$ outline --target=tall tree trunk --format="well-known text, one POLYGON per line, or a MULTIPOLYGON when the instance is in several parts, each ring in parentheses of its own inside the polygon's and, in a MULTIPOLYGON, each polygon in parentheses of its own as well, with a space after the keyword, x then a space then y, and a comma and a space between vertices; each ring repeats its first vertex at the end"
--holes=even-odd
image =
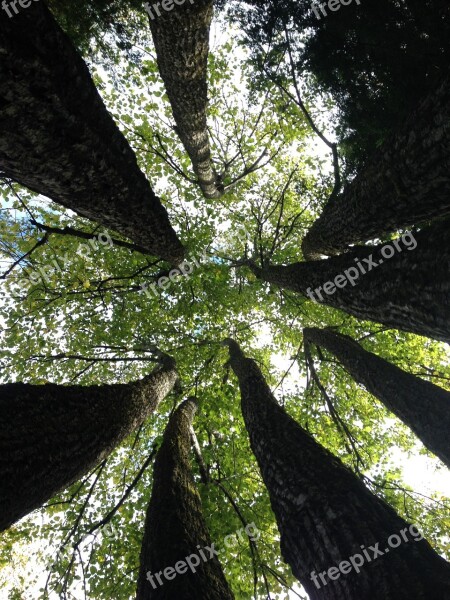
POLYGON ((160 9, 160 17, 153 6, 148 6, 150 26, 156 50, 159 70, 171 104, 177 132, 190 158, 200 186, 206 198, 218 198, 224 193, 212 164, 207 122, 207 65, 208 59, 210 26, 213 14, 213 0, 186 0, 183 6, 174 5, 170 13, 160 9))
POLYGON ((79 479, 108 456, 117 445, 130 434, 156 409, 160 402, 172 389, 177 379, 174 361, 167 356, 162 366, 140 381, 124 384, 89 386, 34 385, 17 383, 0 385, 0 531, 7 528, 60 491, 79 479))
POLYGON ((167 213, 137 164, 135 155, 104 106, 86 66, 68 38, 56 23, 43 2, 34 3, 9 19, 5 11, 0 11, 0 167, 4 175, 70 209, 81 215, 119 232, 149 252, 176 264, 183 260, 184 250, 169 222, 167 213))
POLYGON ((211 558, 208 548, 214 549, 202 514, 201 500, 194 481, 189 460, 191 445, 190 430, 197 407, 196 399, 190 398, 179 406, 171 416, 165 431, 163 441, 155 461, 153 487, 151 499, 147 512, 140 561, 140 571, 137 592, 137 600, 177 599, 188 600, 232 600, 233 596, 226 581, 220 564, 214 553, 211 558))
POLYGON ((449 220, 425 228, 413 238, 403 236, 410 248, 400 240, 395 240, 399 250, 391 243, 391 250, 387 253, 386 244, 373 247, 357 247, 345 254, 324 260, 296 263, 285 266, 268 266, 260 268, 249 262, 250 267, 258 278, 296 292, 319 302, 342 310, 361 319, 373 320, 391 327, 444 341, 450 342, 450 249, 449 220), (328 293, 324 293, 324 285, 331 282, 334 286, 327 285, 328 293), (352 269, 349 278, 344 273, 352 269), (367 272, 363 275, 359 265, 367 272), (418 246, 413 249, 414 239, 418 246), (393 255, 388 259, 387 254, 393 255))
POLYGON ((308 328, 303 331, 305 343, 310 342, 327 350, 334 355, 355 380, 362 385, 400 419, 409 426, 426 447, 435 454, 450 468, 450 392, 406 372, 372 353, 365 350, 352 338, 326 329, 308 328))
POLYGON ((450 597, 450 566, 430 546, 426 540, 414 541, 410 534, 395 550, 390 544, 391 536, 411 533, 406 522, 386 503, 372 494, 355 475, 334 456, 321 446, 278 405, 255 361, 245 357, 236 342, 227 340, 230 349, 231 365, 239 381, 241 393, 242 410, 251 445, 269 493, 272 507, 280 530, 282 554, 310 596, 311 600, 356 600, 382 598, 386 600, 443 600, 450 597), (362 563, 355 555, 363 557, 365 563, 358 566, 359 572, 342 564, 343 573, 336 567, 352 557, 355 563, 362 563), (383 553, 375 557, 370 549, 373 545, 383 553))
POLYGON ((424 99, 399 130, 373 157, 368 165, 344 191, 325 206, 320 216, 305 237, 302 245, 305 258, 316 259, 323 255, 334 255, 348 249, 348 245, 362 242, 450 213, 450 77, 446 77, 435 90, 424 99))

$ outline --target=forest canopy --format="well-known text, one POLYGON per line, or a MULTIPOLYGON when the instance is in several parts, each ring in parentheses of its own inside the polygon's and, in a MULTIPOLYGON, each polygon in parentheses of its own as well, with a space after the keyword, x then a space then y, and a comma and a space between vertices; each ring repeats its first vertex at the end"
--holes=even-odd
MULTIPOLYGON (((257 389, 268 406, 272 401, 323 449, 341 460, 357 487, 361 484, 407 523, 415 524, 437 554, 450 559, 448 473, 443 462, 450 376, 448 313, 448 182, 439 170, 448 158, 448 124, 437 141, 422 125, 433 112, 426 99, 438 97, 447 108, 450 18, 447 2, 361 0, 317 20, 307 0, 217 2, 198 0, 151 21, 143 2, 49 0, 41 20, 42 1, 14 16, 0 15, 0 43, 14 59, 0 58, 0 287, 0 431, 16 414, 4 408, 17 390, 6 386, 28 384, 20 399, 48 395, 50 411, 27 430, 45 449, 46 423, 61 431, 52 452, 68 463, 79 460, 79 430, 88 431, 84 445, 123 417, 112 400, 115 395, 148 400, 97 452, 97 461, 86 460, 86 470, 75 469, 35 510, 0 533, 0 596, 13 600, 44 598, 134 599, 143 557, 143 537, 152 522, 158 544, 170 538, 171 520, 162 521, 169 476, 164 470, 175 454, 183 468, 191 509, 202 513, 194 527, 220 547, 219 566, 207 576, 228 582, 216 598, 333 598, 309 594, 288 560, 277 506, 250 422, 257 389), (375 184, 375 173, 389 183, 391 174, 379 169, 389 147, 406 149, 392 169, 394 208, 403 206, 411 218, 389 222, 366 236, 358 230, 345 248, 310 258, 302 245, 312 226, 339 202, 352 210, 375 184), (373 379, 394 382, 387 396, 422 397, 431 403, 416 411, 424 421, 433 410, 444 417, 427 420, 425 428, 442 428, 432 449, 411 419, 384 399, 373 379), (326 292, 326 281, 348 271, 348 260, 357 274, 345 289, 326 292), (409 175, 429 148, 427 172, 417 184, 409 175), (358 268, 373 256, 385 257, 371 275, 358 268), (338 343, 348 340, 366 354, 353 359, 338 343), (27 90, 16 114, 9 106, 16 101, 8 90, 27 90), (425 140, 416 154, 401 140, 421 138, 425 140), (442 394, 442 414, 431 401, 437 386, 442 394), (32 114, 33 102, 50 110, 41 119, 32 114), (170 440, 174 429, 185 433, 184 446, 170 440), (75 407, 85 388, 83 416, 75 407), (22 53, 20 39, 29 40, 30 49, 22 53), (49 38, 34 44, 46 26, 49 38), (318 334, 319 329, 335 335, 334 341, 318 334), (37 14, 36 33, 32 32, 32 10, 37 14), (433 186, 443 188, 440 205, 433 186), (23 64, 27 75, 17 84, 23 64), (23 39, 14 36, 23 23, 23 39), (248 382, 242 364, 253 374, 248 382), (393 247, 392 259, 382 251, 393 247)), ((21 447, 19 426, 10 437, 0 435, 1 469, 21 447)), ((330 231, 358 229, 349 219, 326 222, 330 231)), ((266 441, 282 463, 282 437, 266 441)), ((307 469, 300 454, 292 458, 293 467, 307 469)), ((380 214, 376 192, 368 201, 380 214)), ((25 439, 24 456, 34 455, 25 439)))

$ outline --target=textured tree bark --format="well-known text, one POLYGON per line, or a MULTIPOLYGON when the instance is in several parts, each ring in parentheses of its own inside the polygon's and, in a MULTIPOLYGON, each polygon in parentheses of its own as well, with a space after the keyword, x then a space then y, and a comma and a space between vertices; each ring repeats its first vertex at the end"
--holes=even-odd
MULTIPOLYGON (((418 246, 413 250, 411 242, 409 251, 403 242, 397 241, 400 251, 390 244, 394 253, 391 258, 382 257, 382 245, 374 247, 357 247, 342 255, 323 260, 260 268, 253 264, 249 265, 258 278, 296 292, 322 303, 342 310, 358 318, 379 322, 391 327, 444 341, 450 342, 450 250, 449 221, 443 221, 424 229, 414 237, 418 246), (344 287, 336 287, 334 292, 326 294, 323 289, 325 283, 335 281, 338 275, 342 275, 352 267, 353 285, 348 280, 344 287), (366 273, 359 272, 358 262, 365 269, 366 273), (372 255, 371 263, 365 262, 372 255)), ((344 282, 339 278, 339 286, 344 282)))
POLYGON ((426 447, 435 454, 450 468, 450 392, 406 372, 372 353, 365 350, 352 338, 326 329, 308 328, 303 331, 305 343, 310 342, 327 350, 334 355, 355 380, 362 385, 400 419, 409 426, 426 447))
POLYGON ((189 459, 191 447, 190 429, 197 406, 195 399, 190 398, 181 404, 171 416, 167 425, 162 444, 155 459, 153 490, 147 513, 140 562, 140 570, 136 600, 166 600, 170 599, 197 600, 230 600, 234 597, 227 584, 220 563, 215 555, 210 559, 210 552, 205 547, 212 547, 211 540, 202 513, 201 502, 193 477, 189 459), (186 557, 191 557, 192 569, 187 566, 185 561, 186 557), (163 573, 166 569, 170 579, 166 579, 163 573), (174 567, 183 560, 185 565, 178 564, 176 572, 174 567), (202 557, 202 551, 207 560, 202 557))
POLYGON ((305 257, 315 259, 323 255, 334 255, 348 249, 348 245, 366 241, 450 213, 450 78, 446 77, 434 92, 426 97, 398 131, 373 157, 370 163, 342 193, 328 203, 305 237, 302 246, 305 257))
POLYGON ((177 264, 183 260, 184 250, 169 222, 167 213, 137 164, 135 155, 104 106, 86 65, 51 15, 43 2, 34 3, 9 19, 4 11, 0 11, 0 168, 4 175, 70 209, 82 216, 93 220, 126 236, 148 252, 177 264))
POLYGON ((149 21, 157 55, 158 66, 171 104, 177 132, 190 158, 201 189, 206 198, 219 198, 223 193, 223 186, 219 184, 218 176, 213 167, 207 125, 207 69, 210 26, 213 14, 213 0, 187 0, 183 6, 175 6, 171 12, 161 11, 158 17, 154 8, 149 7, 154 18, 150 15, 149 21))
POLYGON ((171 390, 178 378, 173 359, 166 358, 163 365, 140 381, 127 384, 88 386, 34 385, 19 383, 0 385, 0 531, 7 528, 60 491, 79 479, 108 456, 117 445, 130 434, 156 409, 160 402, 171 390))
POLYGON ((251 445, 269 493, 281 536, 281 548, 283 556, 310 596, 311 600, 371 600, 379 597, 385 600, 443 600, 450 595, 450 566, 430 546, 426 540, 414 541, 411 535, 396 548, 387 553, 389 536, 406 534, 408 525, 391 507, 371 493, 356 476, 335 457, 321 446, 278 405, 255 362, 245 356, 235 342, 227 340, 230 349, 231 365, 239 381, 243 414, 251 445), (359 573, 345 566, 345 572, 336 577, 338 569, 329 576, 327 571, 358 554, 365 559, 359 573), (370 547, 377 544, 383 553, 374 558, 370 547), (368 554, 370 562, 364 554, 362 545, 368 554), (319 573, 324 575, 325 583, 321 579, 319 573))

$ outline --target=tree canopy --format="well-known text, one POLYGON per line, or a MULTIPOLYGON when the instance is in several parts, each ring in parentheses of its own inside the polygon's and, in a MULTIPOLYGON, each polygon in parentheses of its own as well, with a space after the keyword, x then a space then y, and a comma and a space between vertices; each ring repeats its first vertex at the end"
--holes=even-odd
POLYGON ((238 20, 243 21, 249 46, 263 73, 282 81, 291 75, 290 66, 296 71, 300 80, 307 83, 306 90, 313 89, 332 98, 338 111, 337 133, 350 167, 354 169, 364 163, 387 138, 400 121, 412 110, 426 91, 431 90, 447 71, 449 56, 450 10, 446 0, 408 0, 397 2, 390 0, 374 0, 354 1, 331 10, 326 5, 325 16, 319 11, 319 19, 311 6, 323 4, 302 0, 269 1, 263 4, 253 0, 245 0, 250 10, 241 9, 238 20), (287 69, 283 61, 289 42, 292 47, 287 69))
MULTIPOLYGON (((348 314, 257 278, 249 263, 282 265, 303 261, 301 242, 329 199, 388 138, 391 131, 439 81, 448 68, 450 19, 446 2, 365 0, 318 20, 310 13, 310 1, 218 3, 212 25, 208 63, 208 131, 215 171, 222 173, 223 196, 212 199, 203 196, 189 157, 180 140, 161 76, 146 14, 141 2, 48 0, 49 8, 82 54, 103 101, 137 157, 138 164, 168 212, 169 220, 186 250, 179 277, 173 276, 174 265, 140 251, 124 236, 80 216, 2 175, 0 207, 0 383, 52 384, 85 386, 134 382, 143 379, 154 367, 155 349, 175 359, 180 382, 145 422, 91 472, 2 534, 0 542, 0 584, 10 600, 41 598, 124 600, 134 597, 146 514, 154 482, 151 465, 170 416, 182 400, 194 395, 200 408, 193 423, 200 450, 192 466, 210 536, 223 550, 219 560, 236 599, 305 597, 288 565, 281 560, 277 524, 251 448, 239 405, 239 387, 222 340, 231 337, 256 361, 280 404, 314 439, 344 462, 373 493, 393 507, 402 518, 417 524, 434 549, 449 559, 449 501, 442 490, 407 482, 403 464, 427 465, 437 479, 446 469, 400 420, 352 378, 333 354, 303 342, 304 328, 331 328, 410 374, 450 391, 450 364, 447 344, 348 314), (259 539, 238 538, 229 546, 222 541, 250 522, 256 525, 259 539)), ((401 229, 367 243, 388 243, 406 232, 401 229)))

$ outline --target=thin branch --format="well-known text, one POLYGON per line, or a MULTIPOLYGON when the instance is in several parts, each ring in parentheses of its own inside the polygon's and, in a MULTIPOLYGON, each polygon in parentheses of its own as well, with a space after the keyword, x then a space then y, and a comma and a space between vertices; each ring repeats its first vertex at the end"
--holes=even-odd
POLYGON ((88 357, 76 354, 59 353, 55 355, 32 355, 28 358, 31 360, 41 359, 45 362, 53 360, 77 360, 86 361, 94 363, 101 362, 115 362, 144 361, 157 362, 157 359, 153 357, 88 357))
POLYGON ((284 22, 284 29, 287 47, 287 51, 289 59, 289 65, 294 88, 296 93, 296 97, 279 81, 272 74, 264 65, 263 67, 264 71, 271 82, 275 85, 291 100, 299 107, 311 129, 330 149, 332 153, 334 178, 334 186, 330 198, 334 198, 340 192, 342 184, 341 179, 339 161, 339 155, 337 143, 330 141, 316 125, 303 100, 297 76, 291 43, 287 27, 284 22))
POLYGON ((13 194, 19 201, 22 206, 32 219, 34 219, 33 215, 29 209, 19 195, 14 189, 12 185, 12 180, 7 179, 6 177, 1 177, 4 182, 10 189, 13 194))
MULTIPOLYGON (((195 456, 200 472, 202 483, 206 484, 210 483, 217 486, 223 493, 232 506, 242 524, 245 528, 249 525, 236 502, 230 493, 219 479, 212 479, 209 474, 209 470, 204 461, 195 431, 191 426, 191 438, 195 456)), ((267 599, 271 600, 270 589, 259 554, 256 542, 248 537, 249 545, 252 557, 252 561, 254 576, 254 585, 255 599, 256 597, 257 585, 258 581, 257 568, 258 562, 261 567, 264 581, 267 593, 267 599)))
MULTIPOLYGON (((68 226, 61 228, 53 227, 40 223, 33 218, 29 221, 40 230, 45 231, 49 234, 53 234, 68 235, 89 240, 93 238, 93 233, 90 233, 75 229, 68 226)), ((148 254, 148 251, 141 247, 132 243, 117 239, 118 238, 110 238, 115 246, 126 248, 130 250, 145 254, 148 254)), ((157 261, 153 264, 156 264, 161 261, 157 261)))
MULTIPOLYGON (((138 472, 131 484, 126 489, 125 493, 115 507, 109 511, 105 517, 90 527, 83 535, 83 540, 87 535, 91 535, 95 531, 110 522, 115 515, 127 499, 139 482, 145 471, 156 455, 158 448, 156 444, 155 444, 150 454, 138 472)), ((79 540, 76 544, 77 548, 81 540, 79 540)))
POLYGON ((38 248, 43 245, 48 241, 49 235, 47 232, 28 252, 14 262, 12 266, 0 277, 0 279, 5 279, 12 272, 15 267, 28 257, 38 248))
POLYGON ((305 341, 305 358, 313 379, 325 400, 331 416, 336 425, 344 434, 350 443, 356 458, 355 470, 359 473, 359 467, 360 463, 364 468, 365 464, 356 446, 356 441, 346 424, 335 409, 334 405, 325 388, 321 382, 316 371, 310 350, 310 343, 305 341))

